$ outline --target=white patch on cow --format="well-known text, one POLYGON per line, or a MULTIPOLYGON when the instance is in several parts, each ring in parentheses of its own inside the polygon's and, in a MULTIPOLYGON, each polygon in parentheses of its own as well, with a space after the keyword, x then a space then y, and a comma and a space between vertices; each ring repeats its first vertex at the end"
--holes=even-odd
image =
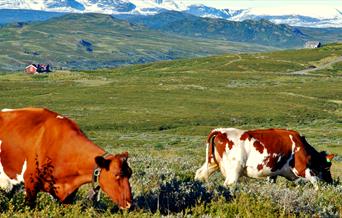
POLYGON ((209 165, 208 161, 209 159, 210 163, 212 158, 210 158, 210 161, 209 158, 209 153, 208 152, 209 148, 209 144, 207 142, 206 149, 206 159, 205 163, 206 167, 205 172, 206 175, 204 175, 206 179, 207 178, 209 177, 208 173, 209 165))
POLYGON ((282 168, 272 173, 272 175, 280 175, 292 181, 297 179, 298 177, 297 175, 298 173, 294 167, 293 169, 290 165, 291 160, 294 158, 293 154, 292 154, 285 164, 284 164, 282 168))
POLYGON ((24 182, 24 178, 23 177, 27 167, 27 161, 25 160, 23 165, 21 173, 17 175, 15 179, 12 179, 8 177, 4 171, 1 161, 0 164, 0 189, 2 189, 8 192, 12 190, 14 185, 17 185, 21 183, 22 182, 24 182))
POLYGON ((9 109, 5 108, 0 111, 2 112, 10 112, 16 110, 14 109, 9 109))
POLYGON ((308 167, 305 171, 305 178, 311 182, 316 190, 320 189, 319 188, 317 184, 317 182, 318 178, 315 176, 311 174, 311 171, 308 167))
POLYGON ((293 168, 292 170, 295 175, 298 176, 298 172, 296 168, 293 168))
POLYGON ((297 146, 295 143, 293 139, 293 136, 291 135, 289 135, 289 137, 292 142, 292 154, 296 153, 296 152, 300 151, 300 146, 297 146))
POLYGON ((311 171, 308 167, 305 171, 305 178, 308 179, 311 177, 312 177, 311 171))
MULTIPOLYGON (((255 148, 254 144, 257 140, 253 138, 249 141, 245 141, 244 145, 245 147, 249 152, 247 153, 248 157, 246 164, 246 173, 249 177, 256 178, 263 177, 269 175, 271 172, 271 168, 267 167, 268 161, 269 163, 270 158, 268 158, 271 154, 268 153, 267 150, 263 144, 264 148, 262 153, 261 153, 255 148), (261 164, 262 168, 263 169, 258 169, 259 164, 260 166, 261 164)), ((278 155, 273 156, 274 154, 270 157, 275 157, 278 155)))
POLYGON ((64 119, 64 117, 59 115, 57 115, 56 118, 59 119, 64 119))
POLYGON ((292 142, 292 155, 295 151, 296 145, 294 141, 293 140, 293 136, 291 135, 289 135, 289 137, 292 142))
POLYGON ((277 162, 278 164, 281 160, 282 158, 281 154, 278 158, 277 162))
POLYGON ((226 166, 231 166, 232 168, 232 166, 229 160, 228 159, 228 155, 225 151, 222 155, 222 159, 220 161, 220 170, 223 176, 226 177, 227 177, 227 171, 229 171, 228 167, 226 166))
POLYGON ((24 174, 27 168, 27 162, 25 159, 23 166, 22 165, 22 170, 20 174, 18 176, 17 174, 17 179, 15 179, 19 182, 18 183, 24 182, 24 174))
POLYGON ((225 152, 221 161, 220 169, 222 173, 226 178, 224 184, 224 186, 228 186, 232 184, 236 183, 241 175, 243 167, 242 164, 241 159, 237 158, 239 157, 233 158, 234 157, 235 157, 231 152, 235 153, 240 149, 236 148, 234 150, 234 145, 233 148, 228 152, 230 153, 225 152))

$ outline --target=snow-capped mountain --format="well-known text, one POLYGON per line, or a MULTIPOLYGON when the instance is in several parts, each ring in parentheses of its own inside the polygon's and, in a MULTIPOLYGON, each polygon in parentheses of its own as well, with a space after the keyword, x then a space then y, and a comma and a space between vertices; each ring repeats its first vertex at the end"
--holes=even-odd
POLYGON ((322 7, 308 6, 308 8, 295 8, 291 7, 285 8, 254 8, 242 10, 239 14, 230 18, 230 20, 236 21, 240 21, 249 19, 254 20, 266 19, 274 23, 279 24, 287 24, 293 26, 316 27, 342 27, 342 13, 337 9, 329 7, 322 7))
POLYGON ((165 11, 169 10, 178 11, 182 11, 186 10, 187 6, 181 2, 177 2, 176 0, 128 0, 136 6, 135 10, 132 10, 131 13, 134 14, 147 15, 151 15, 165 11))
POLYGON ((274 7, 266 8, 254 8, 234 10, 226 8, 220 9, 201 4, 192 5, 183 0, 0 0, 0 9, 24 9, 48 11, 61 12, 69 12, 86 13, 90 12, 110 14, 128 14, 151 15, 169 10, 180 11, 202 17, 218 18, 236 21, 241 21, 249 19, 255 20, 266 19, 278 24, 288 24, 294 26, 317 27, 342 27, 342 7, 338 9, 330 7, 317 7, 310 5, 307 7, 286 7, 278 8, 274 7))
POLYGON ((90 12, 110 14, 113 13, 119 13, 130 12, 136 8, 135 4, 134 4, 127 0, 0 0, 0 9, 26 9, 47 11, 64 12, 90 12))
POLYGON ((210 7, 203 5, 190 5, 186 8, 185 12, 196 16, 203 17, 218 18, 225 19, 229 19, 233 17, 234 15, 234 13, 228 9, 218 9, 210 7))

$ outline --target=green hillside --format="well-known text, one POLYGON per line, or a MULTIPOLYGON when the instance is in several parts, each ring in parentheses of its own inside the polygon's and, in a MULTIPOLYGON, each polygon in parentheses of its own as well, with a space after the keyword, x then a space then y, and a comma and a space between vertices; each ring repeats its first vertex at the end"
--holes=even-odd
POLYGON ((169 60, 181 58, 205 56, 230 52, 262 51, 269 50, 274 48, 249 44, 238 43, 216 40, 193 39, 193 38, 168 34, 150 30, 138 25, 133 25, 125 21, 119 20, 108 15, 92 14, 70 14, 64 16, 50 19, 46 21, 19 25, 15 24, 2 26, 0 30, 0 70, 22 70, 25 65, 32 63, 50 63, 56 69, 89 69, 118 66, 119 65, 137 63, 144 63, 159 60, 169 60))
POLYGON ((305 42, 313 38, 311 35, 305 35, 297 28, 282 24, 278 25, 264 19, 257 21, 251 20, 247 20, 239 22, 220 19, 198 17, 193 15, 174 11, 169 11, 158 14, 149 16, 130 16, 118 15, 119 18, 125 19, 132 23, 141 24, 147 27, 165 32, 169 32, 192 37, 217 39, 240 42, 246 42, 270 46, 285 48, 302 48, 305 42))
POLYGON ((166 215, 174 216, 253 217, 340 217, 342 213, 342 202, 341 183, 339 179, 342 175, 342 106, 342 44, 332 44, 318 49, 291 50, 267 53, 245 54, 231 54, 202 58, 161 62, 93 71, 59 71, 49 74, 29 76, 22 73, 4 73, 0 75, 0 108, 14 108, 30 106, 49 108, 73 119, 77 122, 90 139, 107 150, 115 153, 127 150, 130 154, 129 162, 133 170, 131 182, 134 195, 134 206, 131 211, 117 212, 108 198, 104 197, 95 208, 85 198, 90 186, 83 187, 77 196, 75 205, 62 206, 51 200, 47 194, 40 194, 37 207, 33 210, 25 207, 22 193, 14 195, 12 199, 0 191, 0 217, 7 217, 146 217, 166 215), (268 184, 266 180, 242 179, 232 192, 220 186, 224 180, 220 173, 215 174, 209 183, 200 183, 193 180, 195 172, 205 160, 205 141, 210 130, 217 127, 233 127, 245 129, 278 127, 298 130, 317 149, 337 154, 332 164, 332 174, 335 181, 334 185, 320 185, 320 190, 316 191, 310 183, 301 182, 297 184, 281 178, 274 184, 268 184), (312 71, 300 71, 308 68, 312 71))

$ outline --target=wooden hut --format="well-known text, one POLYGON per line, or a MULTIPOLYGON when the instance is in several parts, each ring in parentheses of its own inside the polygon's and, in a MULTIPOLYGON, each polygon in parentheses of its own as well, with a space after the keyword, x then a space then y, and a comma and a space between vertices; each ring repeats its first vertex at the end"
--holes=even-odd
POLYGON ((25 72, 29 74, 33 74, 37 73, 37 69, 38 69, 35 64, 31 64, 29 65, 25 68, 25 72))
POLYGON ((51 71, 51 69, 49 64, 31 64, 29 65, 25 68, 25 72, 29 74, 46 73, 52 72, 51 71))

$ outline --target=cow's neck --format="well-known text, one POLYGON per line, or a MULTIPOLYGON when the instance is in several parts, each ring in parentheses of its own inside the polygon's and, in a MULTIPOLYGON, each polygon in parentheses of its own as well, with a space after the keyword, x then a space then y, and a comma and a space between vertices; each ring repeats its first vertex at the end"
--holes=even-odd
POLYGON ((85 161, 79 165, 79 173, 83 184, 92 182, 92 181, 94 170, 97 166, 95 162, 95 157, 104 155, 106 152, 101 148, 94 144, 90 142, 92 144, 91 149, 87 150, 86 152, 82 152, 84 156, 83 160, 85 161))
MULTIPOLYGON (((77 168, 77 174, 71 175, 62 175, 69 178, 69 184, 68 188, 61 192, 59 197, 62 202, 67 196, 82 185, 87 183, 91 183, 92 181, 94 169, 96 168, 95 157, 105 154, 105 151, 101 148, 90 141, 86 140, 87 141, 83 141, 82 146, 75 146, 73 151, 77 156, 77 160, 72 160, 71 163, 76 163, 76 166, 72 166, 77 168)), ((63 183, 63 178, 61 178, 61 182, 63 183)), ((62 186, 59 188, 67 188, 62 186)), ((59 186, 58 184, 55 185, 59 186)))
POLYGON ((77 163, 77 175, 75 175, 73 183, 73 186, 78 187, 84 184, 92 182, 94 170, 97 166, 95 162, 95 157, 100 156, 106 153, 103 149, 91 142, 91 141, 88 140, 81 145, 77 153, 79 161, 77 163), (87 146, 84 145, 86 144, 87 146))

